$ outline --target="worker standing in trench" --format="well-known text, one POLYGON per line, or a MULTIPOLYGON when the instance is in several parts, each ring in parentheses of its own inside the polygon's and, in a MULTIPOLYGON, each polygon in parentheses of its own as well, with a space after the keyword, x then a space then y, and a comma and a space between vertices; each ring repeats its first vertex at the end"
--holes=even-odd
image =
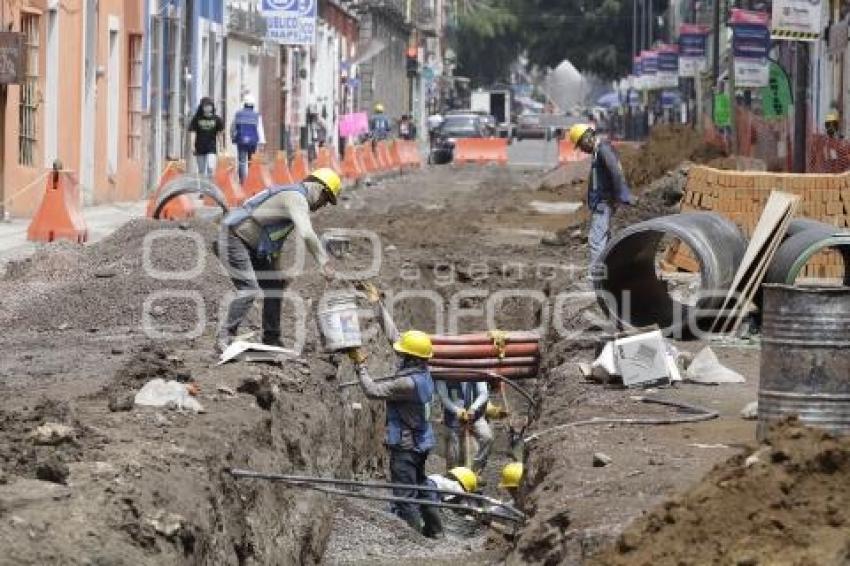
MULTIPOLYGON (((428 478, 425 473, 426 459, 436 443, 434 432, 430 420, 430 406, 435 388, 427 362, 433 356, 433 346, 429 336, 423 332, 412 330, 400 334, 394 322, 381 301, 379 292, 374 286, 365 286, 368 300, 376 305, 379 320, 384 332, 398 355, 398 370, 393 378, 382 380, 375 380, 370 376, 365 362, 366 356, 362 349, 356 348, 349 351, 349 356, 353 363, 364 394, 371 399, 386 401, 386 445, 390 453, 390 476, 393 483, 412 485, 427 485, 428 478)), ((397 502, 393 508, 395 513, 421 534, 434 538, 442 535, 442 524, 438 510, 432 506, 397 502)), ((429 493, 412 488, 392 490, 395 496, 413 499, 429 499, 429 493)))
POLYGON ((489 397, 487 382, 447 382, 443 380, 436 380, 436 386, 443 409, 443 423, 448 431, 446 457, 446 468, 450 469, 459 466, 470 466, 475 473, 480 475, 488 460, 493 441, 493 434, 485 415, 489 397), (471 463, 462 460, 462 456, 468 449, 470 431, 478 444, 478 449, 471 463))
POLYGON ((310 214, 329 204, 336 204, 342 188, 341 178, 332 169, 322 168, 311 173, 302 183, 269 187, 245 201, 241 206, 232 210, 224 217, 218 243, 218 254, 237 290, 237 297, 230 303, 226 318, 219 330, 216 346, 219 353, 223 352, 235 337, 239 326, 246 316, 256 298, 263 296, 262 323, 262 343, 280 347, 282 293, 287 284, 280 275, 280 259, 282 246, 291 232, 295 231, 304 242, 326 278, 331 280, 336 274, 325 249, 312 226, 310 214))
POLYGON ((578 148, 592 156, 591 167, 588 183, 587 205, 590 215, 588 241, 590 253, 588 273, 591 279, 604 277, 603 269, 599 262, 601 255, 609 241, 611 220, 618 204, 630 205, 634 202, 625 178, 620 161, 614 149, 608 141, 600 139, 590 124, 575 124, 569 131, 569 138, 578 148))

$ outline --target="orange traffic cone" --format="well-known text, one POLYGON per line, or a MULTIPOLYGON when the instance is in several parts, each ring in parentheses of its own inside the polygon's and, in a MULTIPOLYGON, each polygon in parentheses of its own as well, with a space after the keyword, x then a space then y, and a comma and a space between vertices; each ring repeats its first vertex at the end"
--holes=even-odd
POLYGON ((269 187, 273 184, 270 174, 265 164, 265 160, 262 155, 255 153, 251 158, 248 167, 247 173, 242 186, 244 193, 249 197, 269 187))
POLYGON ((294 154, 290 169, 294 182, 301 182, 309 175, 310 169, 306 153, 301 150, 297 150, 294 154))
MULTIPOLYGON (((216 171, 214 177, 214 183, 222 192, 229 207, 239 206, 245 200, 246 196, 238 182, 236 175, 236 165, 233 157, 227 156, 220 156, 218 160, 216 171)), ((211 199, 205 196, 205 204, 214 205, 211 199)))
POLYGON ((61 171, 56 168, 48 177, 44 196, 27 230, 27 239, 31 241, 51 242, 57 239, 65 239, 83 243, 88 240, 88 230, 81 211, 80 202, 79 186, 75 177, 70 171, 61 171))
POLYGON ((274 183, 280 185, 285 185, 292 184, 294 181, 287 162, 285 152, 281 151, 278 151, 271 171, 271 178, 274 183))
MULTIPOLYGON (((168 161, 162 175, 157 189, 149 200, 146 212, 147 217, 153 218, 157 203, 163 188, 171 181, 181 176, 185 173, 185 167, 182 161, 168 161)), ((186 195, 181 195, 170 200, 160 213, 160 219, 175 220, 190 218, 194 216, 195 212, 195 206, 190 197, 186 195)))

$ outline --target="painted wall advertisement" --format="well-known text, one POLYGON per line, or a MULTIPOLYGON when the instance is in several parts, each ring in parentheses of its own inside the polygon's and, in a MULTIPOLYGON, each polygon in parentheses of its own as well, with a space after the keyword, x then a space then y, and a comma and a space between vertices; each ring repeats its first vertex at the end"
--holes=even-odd
POLYGON ((707 45, 707 41, 709 30, 707 26, 691 24, 682 24, 679 33, 679 75, 682 77, 696 77, 700 73, 706 72, 708 68, 707 45))
POLYGON ((679 75, 679 57, 678 46, 674 44, 660 45, 657 50, 658 54, 658 69, 656 75, 656 84, 657 88, 673 88, 678 87, 679 75))
POLYGON ((813 41, 819 38, 823 30, 822 19, 824 0, 773 0, 771 24, 772 34, 774 38, 796 41, 813 41))
POLYGON ((316 39, 317 0, 262 0, 262 11, 267 23, 267 39, 281 44, 292 45, 315 45, 316 39))
POLYGON ((769 15, 765 12, 756 12, 733 8, 730 22, 733 32, 733 46, 735 81, 735 88, 761 88, 769 85, 769 68, 770 32, 768 28, 769 15))

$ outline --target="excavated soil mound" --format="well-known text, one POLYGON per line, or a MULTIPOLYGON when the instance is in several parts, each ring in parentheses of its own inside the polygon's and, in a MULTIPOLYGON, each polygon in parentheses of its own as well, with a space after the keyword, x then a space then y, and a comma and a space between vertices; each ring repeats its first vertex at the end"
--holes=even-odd
POLYGON ((701 134, 696 130, 687 125, 660 125, 654 127, 647 142, 637 147, 624 146, 620 151, 621 162, 628 182, 634 188, 643 187, 664 176, 667 172, 676 168, 682 161, 691 161, 697 163, 705 163, 723 156, 722 152, 711 146, 706 145, 701 134))
POLYGON ((844 565, 850 563, 850 537, 848 529, 850 516, 850 438, 837 439, 823 432, 803 427, 795 420, 778 425, 771 434, 772 441, 751 455, 739 455, 718 466, 701 482, 688 492, 672 499, 636 522, 611 545, 588 562, 595 565, 678 565, 718 564, 757 565, 793 564, 844 565))

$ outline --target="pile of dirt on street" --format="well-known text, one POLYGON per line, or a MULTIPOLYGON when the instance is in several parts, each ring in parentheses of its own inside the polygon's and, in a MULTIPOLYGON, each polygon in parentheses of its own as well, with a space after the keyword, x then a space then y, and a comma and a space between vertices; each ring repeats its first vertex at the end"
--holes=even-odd
POLYGON ((850 519, 850 438, 837 439, 823 432, 804 427, 794 420, 777 425, 771 436, 772 441, 752 454, 739 455, 716 467, 704 480, 682 496, 673 498, 635 523, 612 544, 589 562, 595 565, 659 565, 736 564, 741 565, 794 564, 843 565, 850 563, 850 539, 847 532, 850 519))
POLYGON ((651 183, 679 165, 682 161, 691 161, 695 163, 705 163, 723 156, 722 152, 716 148, 706 145, 701 134, 696 130, 687 125, 660 125, 654 127, 647 142, 637 147, 624 146, 620 151, 621 162, 629 185, 637 190, 651 183))
POLYGON ((128 223, 100 242, 83 248, 62 242, 47 245, 31 258, 10 264, 4 277, 0 281, 0 324, 36 330, 49 329, 81 329, 86 330, 121 327, 140 327, 145 312, 158 327, 182 327, 195 325, 200 306, 207 320, 216 315, 221 297, 232 288, 211 247, 217 233, 213 224, 201 221, 180 224, 139 218, 128 223))

